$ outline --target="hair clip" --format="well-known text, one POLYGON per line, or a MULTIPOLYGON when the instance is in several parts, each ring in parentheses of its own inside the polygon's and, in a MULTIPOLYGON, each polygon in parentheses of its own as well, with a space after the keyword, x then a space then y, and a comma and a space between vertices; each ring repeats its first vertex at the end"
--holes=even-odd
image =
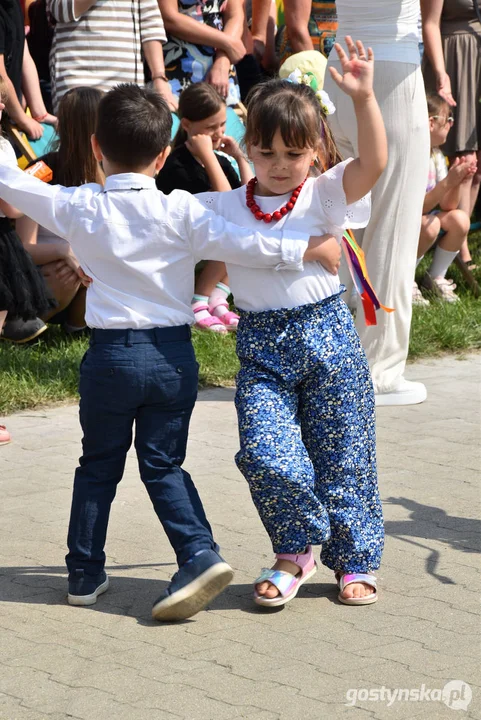
POLYGON ((314 74, 309 71, 302 73, 300 69, 296 68, 286 79, 293 84, 301 84, 309 86, 314 91, 322 110, 325 115, 332 115, 336 110, 335 106, 330 99, 328 94, 326 91, 318 89, 318 83, 314 74))

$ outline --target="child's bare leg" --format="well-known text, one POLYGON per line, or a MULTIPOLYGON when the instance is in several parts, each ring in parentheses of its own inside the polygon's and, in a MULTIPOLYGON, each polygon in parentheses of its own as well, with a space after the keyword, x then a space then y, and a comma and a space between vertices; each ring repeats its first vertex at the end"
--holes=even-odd
POLYGON ((470 223, 469 217, 462 209, 457 209, 449 211, 440 212, 438 216, 441 222, 441 228, 445 231, 445 235, 441 238, 438 245, 443 249, 450 252, 458 252, 461 248, 463 244, 467 239, 470 223))
POLYGON ((81 328, 85 327, 86 291, 85 286, 81 286, 68 307, 67 318, 67 323, 73 328, 81 328))
POLYGON ((46 321, 68 306, 72 301, 80 287, 80 282, 77 275, 73 271, 69 274, 66 273, 65 276, 59 276, 57 261, 42 266, 42 273, 49 288, 58 303, 57 307, 48 312, 48 313, 41 318, 46 321))
POLYGON ((1 332, 7 315, 7 311, 5 310, 1 311, 0 312, 0 334, 1 332))
POLYGON ((435 242, 441 229, 441 222, 438 215, 423 215, 422 218, 420 236, 418 246, 417 259, 422 258, 435 242))
POLYGON ((227 277, 227 273, 225 263, 217 261, 207 261, 205 266, 199 274, 196 280, 195 287, 195 294, 210 297, 211 294, 217 283, 224 282, 227 277))

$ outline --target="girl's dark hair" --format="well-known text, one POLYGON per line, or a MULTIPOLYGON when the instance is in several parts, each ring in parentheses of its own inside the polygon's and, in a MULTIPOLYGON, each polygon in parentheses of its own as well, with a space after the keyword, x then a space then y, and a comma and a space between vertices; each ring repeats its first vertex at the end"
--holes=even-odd
MULTIPOLYGON (((184 118, 190 121, 195 122, 204 120, 219 112, 226 105, 225 101, 212 86, 204 82, 190 84, 180 95, 177 115, 181 121, 184 118)), ((173 149, 179 147, 185 143, 187 139, 187 132, 180 126, 173 141, 173 149)))
POLYGON ((426 96, 428 108, 428 113, 429 117, 441 114, 443 110, 447 110, 448 116, 450 112, 449 105, 443 98, 438 95, 434 93, 427 93, 426 96))
POLYGON ((286 146, 300 148, 312 148, 320 151, 319 164, 323 171, 333 166, 342 160, 316 94, 308 85, 296 84, 284 79, 274 79, 253 87, 248 96, 246 102, 248 109, 244 142, 247 147, 254 145, 269 148, 278 129, 286 146))
POLYGON ((60 100, 58 111, 58 140, 55 148, 57 152, 55 172, 57 182, 68 187, 98 181, 98 165, 92 151, 90 139, 96 128, 98 107, 104 93, 96 88, 80 87, 68 91, 60 100))

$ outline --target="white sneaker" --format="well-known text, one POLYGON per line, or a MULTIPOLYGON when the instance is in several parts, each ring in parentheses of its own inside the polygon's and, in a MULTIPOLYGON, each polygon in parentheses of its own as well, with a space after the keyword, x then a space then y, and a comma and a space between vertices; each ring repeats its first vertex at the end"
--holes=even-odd
POLYGON ((399 406, 419 404, 425 401, 427 397, 427 391, 425 385, 419 382, 413 382, 402 378, 397 388, 389 392, 381 393, 375 395, 375 406, 399 406))
POLYGON ((430 304, 428 299, 424 298, 416 282, 414 282, 412 292, 412 304, 420 306, 429 306, 430 304))

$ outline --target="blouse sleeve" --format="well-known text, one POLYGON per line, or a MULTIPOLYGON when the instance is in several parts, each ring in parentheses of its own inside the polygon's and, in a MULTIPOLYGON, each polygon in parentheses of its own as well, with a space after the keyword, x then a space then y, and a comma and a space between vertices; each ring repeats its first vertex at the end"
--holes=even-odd
POLYGON ((354 158, 350 158, 325 171, 316 181, 316 188, 319 194, 319 201, 328 222, 341 229, 350 228, 356 229, 366 227, 370 219, 371 207, 371 197, 370 192, 355 203, 347 205, 345 193, 343 187, 343 176, 345 168, 354 158))

